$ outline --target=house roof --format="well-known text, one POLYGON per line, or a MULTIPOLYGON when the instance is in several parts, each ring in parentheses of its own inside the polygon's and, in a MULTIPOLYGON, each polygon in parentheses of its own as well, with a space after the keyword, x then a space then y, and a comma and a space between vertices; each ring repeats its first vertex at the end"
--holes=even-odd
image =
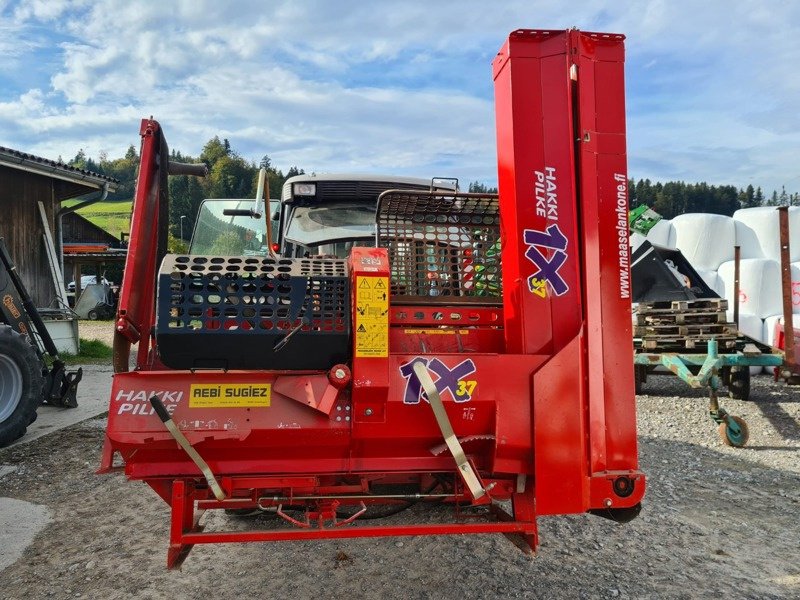
POLYGON ((54 179, 64 183, 55 187, 56 194, 59 200, 65 199, 86 194, 92 191, 101 189, 107 185, 109 191, 114 191, 119 181, 112 177, 67 165, 62 162, 55 161, 29 154, 6 147, 0 146, 0 166, 26 171, 54 179))

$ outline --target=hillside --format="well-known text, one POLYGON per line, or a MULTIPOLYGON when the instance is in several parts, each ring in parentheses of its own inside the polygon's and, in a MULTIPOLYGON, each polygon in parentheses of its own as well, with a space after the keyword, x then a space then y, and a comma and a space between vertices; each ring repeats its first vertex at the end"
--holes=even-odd
MULTIPOLYGON (((116 237, 120 237, 121 232, 129 233, 132 200, 116 200, 100 202, 86 207, 76 212, 82 216, 116 237)), ((73 206, 79 202, 75 200, 68 200, 62 204, 66 207, 73 206)))

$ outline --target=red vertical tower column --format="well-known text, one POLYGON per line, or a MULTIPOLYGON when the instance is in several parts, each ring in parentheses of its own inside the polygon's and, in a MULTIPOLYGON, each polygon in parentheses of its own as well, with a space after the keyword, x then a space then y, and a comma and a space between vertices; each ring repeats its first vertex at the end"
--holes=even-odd
POLYGON ((624 77, 624 36, 571 31, 571 45, 576 66, 579 151, 579 192, 581 200, 586 307, 590 443, 590 471, 601 477, 603 472, 637 470, 637 454, 636 424, 630 303, 631 290, 628 239, 628 186, 626 152, 624 77))
POLYGON ((623 36, 579 31, 514 31, 493 62, 496 101, 497 143, 503 258, 502 266, 506 341, 508 353, 550 355, 550 359, 533 376, 533 426, 536 510, 540 514, 569 513, 595 508, 626 508, 638 503, 644 491, 644 478, 638 470, 630 306, 623 65, 624 55, 623 36))
POLYGON ((578 334, 581 323, 581 295, 579 271, 579 246, 577 222, 571 87, 569 77, 568 31, 517 30, 511 34, 493 62, 495 93, 499 188, 500 192, 502 263, 506 349, 509 353, 532 354, 554 354, 578 334))

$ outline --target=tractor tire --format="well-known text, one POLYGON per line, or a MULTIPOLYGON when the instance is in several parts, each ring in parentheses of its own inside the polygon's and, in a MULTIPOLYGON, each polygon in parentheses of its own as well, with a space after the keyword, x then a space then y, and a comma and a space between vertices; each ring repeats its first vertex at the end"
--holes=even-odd
POLYGON ((732 367, 730 374, 730 378, 728 384, 728 389, 730 398, 746 401, 750 399, 750 372, 749 367, 732 367))
POLYGON ((34 348, 25 337, 17 333, 7 325, 0 325, 0 447, 5 447, 25 434, 28 425, 35 421, 37 408, 41 402, 43 383, 43 366, 34 348))

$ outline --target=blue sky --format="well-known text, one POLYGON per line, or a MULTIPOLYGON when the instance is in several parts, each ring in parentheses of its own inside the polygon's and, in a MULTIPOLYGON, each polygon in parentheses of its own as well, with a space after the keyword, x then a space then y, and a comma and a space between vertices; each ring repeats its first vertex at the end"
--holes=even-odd
POLYGON ((560 29, 569 27, 625 34, 629 170, 631 177, 761 186, 768 192, 785 185, 788 192, 800 192, 800 74, 794 66, 800 57, 800 3, 771 1, 590 1, 582 2, 498 1, 238 1, 33 0, 0 2, 0 144, 46 157, 70 159, 82 147, 89 156, 121 156, 130 144, 137 145, 138 120, 151 114, 161 122, 171 147, 195 156, 212 135, 225 136, 242 156, 257 161, 266 153, 280 169, 295 165, 316 172, 349 171, 456 177, 493 183, 496 179, 493 94, 490 62, 510 31, 520 28, 560 29))

